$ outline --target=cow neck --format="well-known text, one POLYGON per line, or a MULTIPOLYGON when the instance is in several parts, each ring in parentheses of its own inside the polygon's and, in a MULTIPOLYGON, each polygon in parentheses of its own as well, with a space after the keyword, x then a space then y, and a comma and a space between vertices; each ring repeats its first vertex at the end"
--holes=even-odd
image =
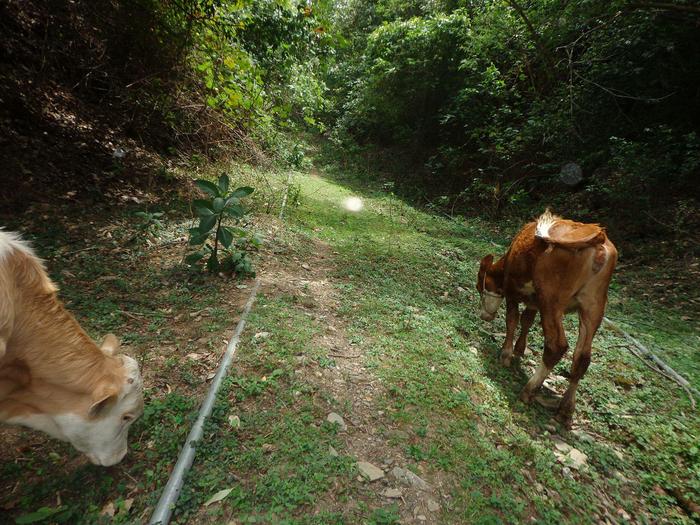
POLYGON ((15 325, 19 347, 15 353, 16 358, 26 363, 33 380, 38 380, 61 387, 76 393, 91 393, 106 383, 116 382, 115 370, 120 366, 116 358, 105 355, 80 326, 73 316, 63 308, 55 293, 50 293, 32 297, 17 319, 15 325))

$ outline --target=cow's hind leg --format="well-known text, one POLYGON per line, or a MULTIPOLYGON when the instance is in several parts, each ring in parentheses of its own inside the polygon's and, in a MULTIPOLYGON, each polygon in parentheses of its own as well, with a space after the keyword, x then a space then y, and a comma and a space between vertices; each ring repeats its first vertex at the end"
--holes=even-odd
POLYGON ((505 366, 510 366, 513 353, 513 342, 520 315, 519 312, 518 303, 507 299, 506 310, 506 336, 500 357, 501 363, 505 366))
POLYGON ((560 403, 556 419, 562 423, 566 428, 571 428, 576 401, 576 392, 579 382, 586 372, 590 363, 592 343, 593 337, 601 323, 603 315, 603 307, 593 308, 593 311, 582 309, 579 313, 579 334, 573 358, 569 381, 569 385, 560 403))
POLYGON ((535 309, 526 308, 521 315, 521 329, 520 334, 515 344, 514 356, 519 358, 523 356, 527 345, 527 339, 529 331, 533 323, 537 313, 535 309))
POLYGON ((543 360, 540 366, 527 383, 520 395, 520 399, 527 403, 531 402, 535 394, 540 388, 542 384, 553 368, 561 359, 568 349, 568 345, 562 321, 563 313, 563 309, 547 307, 542 307, 540 312, 545 342, 545 346, 543 354, 543 360))

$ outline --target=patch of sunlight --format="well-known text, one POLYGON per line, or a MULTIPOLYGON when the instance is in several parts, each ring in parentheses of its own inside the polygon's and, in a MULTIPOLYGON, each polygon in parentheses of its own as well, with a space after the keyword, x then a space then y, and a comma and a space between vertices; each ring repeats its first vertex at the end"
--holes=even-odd
POLYGON ((363 204, 362 200, 358 197, 349 197, 344 200, 343 205, 347 210, 354 212, 358 212, 363 208, 363 204))

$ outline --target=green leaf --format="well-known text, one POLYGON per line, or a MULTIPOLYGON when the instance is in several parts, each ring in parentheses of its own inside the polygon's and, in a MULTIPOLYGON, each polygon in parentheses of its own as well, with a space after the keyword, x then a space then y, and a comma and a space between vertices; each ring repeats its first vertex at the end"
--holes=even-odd
POLYGON ((225 195, 229 188, 229 179, 228 175, 224 173, 220 177, 218 181, 218 185, 222 195, 225 195))
POLYGON ((206 265, 208 270, 212 273, 216 272, 219 268, 219 263, 216 257, 212 254, 210 258, 207 261, 206 265))
POLYGON ((242 218, 245 214, 245 213, 242 207, 237 205, 232 205, 225 209, 226 212, 233 217, 240 218, 242 218))
POLYGON ((188 254, 185 258, 185 262, 188 264, 195 264, 202 259, 205 255, 204 253, 200 252, 193 252, 195 253, 188 254))
POLYGON ((218 187, 213 183, 209 181, 201 179, 199 179, 194 182, 201 190, 213 197, 218 197, 219 195, 218 187))
POLYGON ((214 199, 212 204, 214 212, 218 213, 222 212, 225 206, 225 202, 223 198, 219 197, 218 197, 214 199))
POLYGON ((219 239, 224 247, 229 248, 233 240, 233 233, 227 228, 225 227, 219 230, 219 239))
POLYGON ((57 508, 41 507, 36 511, 31 513, 20 516, 15 519, 15 523, 19 525, 29 524, 36 523, 43 521, 60 512, 66 508, 62 506, 57 508))
POLYGON ((203 235, 209 232, 213 227, 216 223, 219 215, 210 215, 212 216, 200 217, 200 221, 198 229, 199 229, 199 233, 203 235))
POLYGON ((200 234, 198 233, 191 236, 189 241, 189 245, 193 246, 202 244, 207 241, 208 235, 206 234, 200 234))
POLYGON ((238 187, 231 195, 231 196, 240 198, 245 197, 253 193, 255 190, 251 187, 238 187))
POLYGON ((215 213, 211 208, 212 204, 210 201, 202 199, 197 199, 193 201, 193 205, 198 215, 201 217, 212 215, 215 213))
POLYGON ((224 208, 228 208, 231 204, 239 204, 240 202, 239 198, 237 197, 231 196, 227 198, 224 205, 224 208))

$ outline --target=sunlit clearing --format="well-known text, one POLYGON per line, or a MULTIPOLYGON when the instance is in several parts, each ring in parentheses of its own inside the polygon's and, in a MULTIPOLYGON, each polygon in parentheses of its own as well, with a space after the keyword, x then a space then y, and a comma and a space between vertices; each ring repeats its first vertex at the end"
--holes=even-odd
POLYGON ((350 197, 344 200, 343 206, 348 210, 355 212, 359 211, 363 208, 363 204, 362 200, 358 197, 350 197))

